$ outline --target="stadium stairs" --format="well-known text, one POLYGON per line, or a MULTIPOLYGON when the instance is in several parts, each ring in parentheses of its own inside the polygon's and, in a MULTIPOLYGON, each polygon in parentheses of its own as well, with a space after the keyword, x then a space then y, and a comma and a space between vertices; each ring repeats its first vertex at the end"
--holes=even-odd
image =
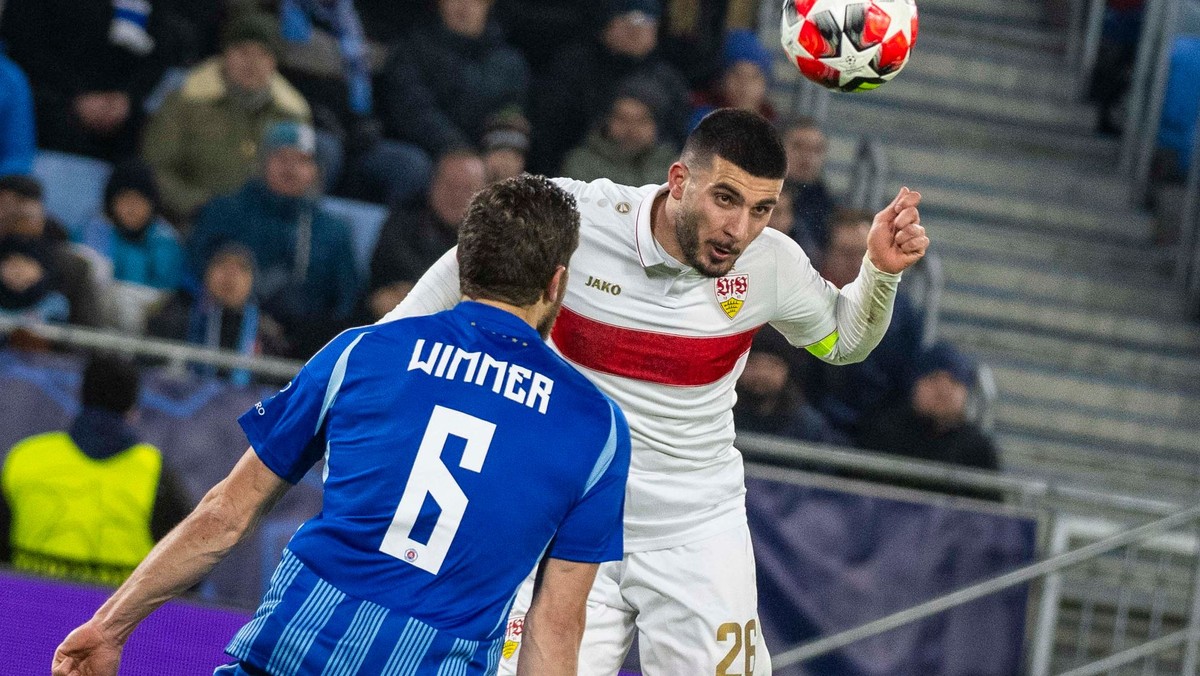
MULTIPOLYGON (((1200 327, 1188 322, 1165 274, 1172 253, 1154 244, 1155 225, 1150 213, 1131 207, 1129 182, 1117 174, 1118 141, 1092 133, 1096 114, 1075 95, 1083 84, 1064 70, 1064 30, 1048 24, 1039 0, 920 0, 921 32, 912 59, 896 80, 873 93, 832 96, 826 126, 831 136, 829 179, 835 191, 847 187, 854 150, 861 135, 874 134, 887 149, 893 190, 904 184, 923 192, 922 218, 944 263, 946 282, 940 334, 992 365, 999 390, 995 426, 1005 470, 1129 493, 1184 499, 1200 493, 1200 327)), ((793 78, 793 69, 781 62, 780 79, 793 78)))

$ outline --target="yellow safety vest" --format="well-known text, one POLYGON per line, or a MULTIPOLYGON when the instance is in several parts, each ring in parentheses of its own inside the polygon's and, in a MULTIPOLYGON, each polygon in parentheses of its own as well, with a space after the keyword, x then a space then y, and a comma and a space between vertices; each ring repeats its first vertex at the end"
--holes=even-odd
POLYGON ((12 512, 11 539, 14 568, 52 576, 111 585, 122 583, 153 546, 150 522, 162 468, 161 452, 149 444, 138 444, 101 461, 89 458, 65 432, 51 432, 27 438, 11 448, 0 474, 0 484, 12 512))

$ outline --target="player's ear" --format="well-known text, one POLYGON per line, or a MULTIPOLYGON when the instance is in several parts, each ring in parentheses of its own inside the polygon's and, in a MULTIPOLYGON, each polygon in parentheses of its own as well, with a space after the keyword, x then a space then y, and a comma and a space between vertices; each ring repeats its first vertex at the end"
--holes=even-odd
POLYGON ((553 304, 560 301, 565 296, 568 274, 566 266, 559 265, 546 288, 544 293, 547 301, 553 304))
POLYGON ((677 161, 668 169, 668 189, 671 197, 676 200, 682 200, 685 185, 690 173, 689 167, 681 161, 677 161))

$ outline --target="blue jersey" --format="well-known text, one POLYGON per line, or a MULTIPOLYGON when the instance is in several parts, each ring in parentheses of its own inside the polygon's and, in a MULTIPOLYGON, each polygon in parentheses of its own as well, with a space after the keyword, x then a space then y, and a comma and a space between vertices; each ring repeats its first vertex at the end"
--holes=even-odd
POLYGON ((295 533, 255 618, 231 641, 228 651, 243 662, 273 674, 318 673, 410 673, 491 674, 498 660, 508 613, 517 588, 543 555, 579 562, 616 560, 622 557, 622 513, 630 450, 627 424, 618 407, 544 344, 537 332, 518 317, 483 303, 463 302, 451 311, 346 331, 319 352, 284 390, 245 413, 239 420, 257 454, 270 470, 294 484, 321 458, 325 459, 323 509, 295 533))

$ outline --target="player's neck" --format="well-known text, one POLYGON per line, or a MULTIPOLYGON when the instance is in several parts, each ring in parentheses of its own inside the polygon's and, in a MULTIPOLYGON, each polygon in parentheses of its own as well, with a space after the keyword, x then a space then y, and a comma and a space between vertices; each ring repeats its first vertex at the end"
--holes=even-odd
POLYGON ((675 228, 671 226, 676 220, 676 211, 679 207, 679 203, 669 199, 669 191, 664 191, 657 196, 651 210, 651 230, 654 238, 667 254, 678 260, 683 260, 682 250, 678 242, 675 228))
POLYGON ((474 298, 464 296, 462 300, 479 303, 500 309, 516 316, 528 324, 536 330, 542 317, 543 312, 540 307, 540 303, 532 306, 519 306, 495 300, 474 298))

